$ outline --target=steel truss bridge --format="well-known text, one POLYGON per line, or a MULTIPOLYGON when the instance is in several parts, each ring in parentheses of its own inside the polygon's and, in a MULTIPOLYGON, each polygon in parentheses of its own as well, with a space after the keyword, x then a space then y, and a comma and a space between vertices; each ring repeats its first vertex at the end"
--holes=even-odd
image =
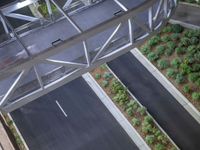
POLYGON ((0 110, 3 112, 10 112, 65 84, 100 65, 112 60, 139 45, 160 30, 167 22, 177 5, 177 0, 86 0, 42 0, 26 0, 21 2, 9 4, 0 8, 1 33, 0 42, 0 96, 0 110), (23 8, 31 9, 31 15, 23 14, 23 8), (45 6, 46 12, 40 12, 40 5, 45 6), (15 26, 12 22, 23 21, 21 25, 15 26))

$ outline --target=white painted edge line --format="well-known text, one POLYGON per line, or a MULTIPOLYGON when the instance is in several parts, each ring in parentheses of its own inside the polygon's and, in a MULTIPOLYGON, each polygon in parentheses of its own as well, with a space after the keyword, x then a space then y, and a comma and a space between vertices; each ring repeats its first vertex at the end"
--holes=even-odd
POLYGON ((200 113, 186 97, 170 82, 155 66, 139 51, 140 50, 136 48, 132 50, 131 51, 131 52, 144 66, 159 82, 163 85, 166 89, 188 112, 200 125, 200 113))
POLYGON ((8 113, 8 117, 12 120, 13 124, 13 125, 15 128, 17 132, 20 137, 20 138, 22 141, 26 149, 27 150, 29 150, 29 148, 24 139, 18 128, 15 123, 11 115, 9 114, 11 113, 8 113))
POLYGON ((57 100, 55 101, 57 105, 65 117, 69 117, 68 116, 58 101, 57 100))
POLYGON ((174 19, 170 19, 169 22, 169 23, 174 24, 179 24, 186 28, 192 29, 196 30, 194 29, 200 29, 200 26, 194 25, 190 23, 188 23, 174 19))
MULTIPOLYGON (((154 122, 158 127, 167 137, 170 141, 176 148, 177 150, 181 150, 180 149, 175 143, 169 136, 162 128, 153 117, 148 111, 147 109, 147 114, 152 117, 152 118, 154 122)), ((107 67, 112 74, 113 74, 115 78, 117 78, 120 83, 126 88, 128 92, 134 100, 138 102, 141 107, 144 107, 139 101, 130 91, 122 82, 117 76, 109 67, 107 64, 107 67)))
POLYGON ((112 101, 110 98, 104 91, 91 75, 88 73, 85 74, 81 76, 84 78, 84 79, 96 94, 99 98, 101 101, 114 117, 116 120, 121 126, 125 131, 131 139, 138 147, 139 149, 144 150, 149 150, 151 149, 144 140, 139 134, 136 130, 129 122, 122 113, 112 101))

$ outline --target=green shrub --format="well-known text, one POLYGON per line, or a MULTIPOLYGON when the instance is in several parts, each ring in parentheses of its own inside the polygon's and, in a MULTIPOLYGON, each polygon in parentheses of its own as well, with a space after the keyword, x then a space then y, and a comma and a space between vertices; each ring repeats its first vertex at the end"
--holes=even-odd
POLYGON ((150 46, 154 46, 158 44, 159 44, 160 40, 160 37, 158 36, 153 36, 148 42, 149 47, 150 46))
POLYGON ((160 130, 159 131, 158 129, 155 133, 156 138, 157 137, 163 134, 162 133, 160 130))
POLYGON ((171 39, 169 35, 165 35, 161 37, 161 41, 163 42, 167 42, 171 41, 171 39))
POLYGON ((166 150, 165 146, 162 144, 159 143, 155 145, 155 150, 166 150))
POLYGON ((196 92, 193 92, 192 95, 192 99, 198 101, 196 100, 200 100, 200 93, 196 92))
POLYGON ((152 125, 146 122, 143 122, 142 125, 142 132, 146 134, 151 133, 152 133, 153 129, 152 125))
MULTIPOLYGON (((43 2, 39 5, 38 10, 44 17, 46 17, 48 16, 48 9, 46 3, 43 2)), ((53 13, 57 12, 57 10, 56 6, 51 4, 51 8, 53 13)))
POLYGON ((199 72, 200 70, 200 64, 193 64, 192 67, 192 71, 197 72, 199 72))
POLYGON ((184 93, 190 93, 191 90, 189 85, 184 85, 183 89, 184 93))
POLYGON ((181 55, 185 53, 185 48, 183 47, 177 47, 175 50, 175 51, 177 55, 181 55))
POLYGON ((190 45, 190 39, 186 37, 182 37, 184 38, 181 38, 180 44, 183 46, 187 46, 186 47, 190 45))
POLYGON ((112 93, 116 94, 119 90, 124 90, 124 88, 120 82, 118 80, 114 79, 113 78, 111 85, 111 89, 112 93))
POLYGON ((193 57, 191 54, 187 54, 184 59, 184 63, 185 62, 188 64, 193 64, 195 61, 194 55, 193 57))
POLYGON ((197 73, 190 73, 188 76, 188 80, 193 83, 199 78, 199 74, 197 73))
POLYGON ((178 58, 173 59, 171 63, 171 66, 177 69, 178 69, 180 65, 182 62, 181 58, 178 57, 178 58))
POLYGON ((153 135, 148 135, 145 137, 145 141, 148 143, 146 144, 153 144, 155 141, 155 136, 153 135))
POLYGON ((102 86, 105 88, 109 86, 109 82, 107 80, 103 80, 102 82, 102 86))
POLYGON ((199 39, 196 37, 191 37, 190 42, 192 45, 195 45, 199 43, 199 39))
POLYGON ((194 45, 190 45, 189 47, 188 45, 187 51, 188 53, 194 55, 197 51, 197 47, 194 45))
POLYGON ((158 60, 157 64, 158 66, 161 70, 164 69, 168 68, 169 66, 169 61, 168 60, 164 60, 160 59, 162 60, 158 60))
POLYGON ((147 55, 151 52, 150 46, 146 45, 145 45, 141 47, 141 50, 142 54, 147 55))
POLYGON ((170 26, 172 26, 172 32, 176 33, 180 33, 183 32, 184 29, 185 28, 178 24, 174 24, 170 26))
POLYGON ((95 73, 95 79, 97 79, 97 80, 101 78, 101 74, 97 73, 96 75, 95 73))
POLYGON ((150 124, 154 123, 153 122, 153 118, 150 116, 148 115, 144 117, 144 121, 149 123, 150 124))
POLYGON ((167 70, 167 74, 166 72, 167 77, 171 78, 175 78, 176 76, 176 71, 174 69, 170 68, 168 69, 167 70))
POLYGON ((132 122, 133 126, 140 126, 141 122, 140 119, 137 118, 133 118, 131 122, 132 122))
POLYGON ((188 74, 192 72, 192 68, 187 64, 186 63, 182 63, 179 68, 180 68, 181 73, 184 74, 188 74))
POLYGON ((172 41, 168 42, 167 43, 167 47, 170 49, 175 49, 176 47, 176 43, 175 43, 172 41))
POLYGON ((162 33, 168 33, 172 32, 172 27, 170 26, 165 26, 162 31, 162 33))
POLYGON ((127 107, 132 107, 134 112, 138 109, 139 105, 135 100, 131 100, 127 103, 127 107))
POLYGON ((195 82, 195 83, 199 88, 200 86, 200 78, 198 78, 195 82))
POLYGON ((116 102, 120 103, 120 105, 122 105, 128 102, 129 99, 127 91, 123 89, 124 90, 118 90, 117 93, 113 98, 116 102))
POLYGON ((132 107, 128 107, 126 110, 126 113, 129 115, 127 116, 132 116, 133 114, 133 108, 132 107))
POLYGON ((163 134, 162 134, 158 136, 157 139, 158 141, 163 142, 161 143, 166 145, 168 142, 168 141, 167 137, 163 134))
POLYGON ((144 107, 139 107, 137 110, 138 113, 141 113, 139 114, 144 116, 146 114, 146 110, 148 110, 144 107))
POLYGON ((161 45, 160 45, 156 47, 156 53, 158 56, 162 56, 160 55, 164 54, 165 50, 165 46, 161 45))
POLYGON ((178 33, 174 33, 170 35, 170 38, 173 40, 171 41, 175 41, 179 40, 180 37, 178 33))
POLYGON ((199 37, 199 33, 198 30, 189 29, 184 32, 184 36, 188 38, 197 37, 199 37))
POLYGON ((104 64, 99 67, 103 70, 107 69, 106 64, 104 64))
POLYGON ((159 57, 156 53, 152 52, 150 52, 147 56, 147 57, 151 62, 157 60, 159 57))
POLYGON ((176 80, 175 78, 176 82, 176 83, 180 84, 184 83, 184 78, 183 74, 179 73, 176 75, 176 80))
POLYGON ((112 73, 108 72, 104 72, 103 77, 105 80, 109 80, 113 77, 112 73))
POLYGON ((199 62, 200 62, 200 51, 194 54, 194 56, 195 60, 199 62))
POLYGON ((165 55, 167 56, 171 56, 174 52, 176 50, 167 48, 165 51, 165 55))

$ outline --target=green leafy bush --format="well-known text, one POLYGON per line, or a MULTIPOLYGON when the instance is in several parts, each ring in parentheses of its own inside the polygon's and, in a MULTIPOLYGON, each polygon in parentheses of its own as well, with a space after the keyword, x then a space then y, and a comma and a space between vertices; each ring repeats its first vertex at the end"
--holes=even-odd
POLYGON ((183 83, 184 83, 185 79, 183 75, 184 74, 178 73, 176 76, 176 80, 175 78, 176 83, 180 84, 183 83))
POLYGON ((180 44, 183 46, 187 46, 186 47, 190 45, 190 39, 186 37, 182 37, 184 38, 181 38, 180 44))
POLYGON ((172 30, 172 32, 177 33, 182 33, 184 31, 184 27, 180 26, 182 25, 177 24, 173 24, 172 26, 171 24, 172 30))
POLYGON ((156 61, 159 57, 156 53, 152 52, 150 52, 147 56, 148 59, 152 62, 152 61, 156 61))
POLYGON ((175 41, 179 40, 180 36, 178 33, 174 33, 170 35, 170 38, 173 40, 171 41, 175 41))
POLYGON ((200 93, 197 92, 193 92, 192 95, 192 99, 195 100, 200 100, 200 93))
POLYGON ((165 55, 168 56, 170 56, 174 53, 175 49, 173 49, 167 48, 165 51, 165 55))
POLYGON ((113 78, 111 85, 111 89, 112 93, 116 94, 118 91, 123 90, 124 90, 124 88, 118 80, 114 79, 113 78))
POLYGON ((183 89, 184 93, 190 93, 191 90, 189 85, 184 85, 183 89))
POLYGON ((107 69, 106 64, 104 64, 99 67, 103 70, 107 69))
POLYGON ((104 72, 103 77, 105 80, 109 80, 113 77, 112 74, 113 73, 108 72, 104 72))
POLYGON ((147 55, 151 52, 150 46, 146 45, 145 45, 141 47, 141 50, 142 54, 147 55))
POLYGON ((169 61, 167 60, 160 59, 162 60, 158 60, 157 64, 160 69, 165 69, 169 67, 169 61))
MULTIPOLYGON (((46 3, 43 2, 39 5, 38 10, 44 17, 46 17, 48 16, 48 9, 46 3)), ((53 13, 57 12, 57 10, 56 6, 51 4, 51 8, 53 13)))
POLYGON ((167 47, 170 49, 175 49, 176 47, 176 43, 175 43, 172 41, 168 42, 167 43, 167 47))
POLYGON ((138 113, 140 113, 140 115, 145 115, 146 114, 146 110, 148 110, 144 107, 139 107, 137 110, 138 113))
POLYGON ((145 141, 148 143, 146 144, 153 144, 155 141, 155 136, 153 135, 148 135, 145 137, 145 141))
POLYGON ((175 78, 176 76, 176 71, 174 69, 170 68, 168 69, 167 70, 167 74, 166 72, 167 77, 171 78, 175 78))
POLYGON ((175 51, 177 55, 181 55, 185 53, 186 52, 184 47, 177 47, 175 50, 175 51))
POLYGON ((105 88, 109 86, 109 82, 107 80, 103 80, 102 82, 102 86, 105 88))
POLYGON ((200 78, 198 78, 195 82, 195 83, 199 88, 200 86, 200 78))
POLYGON ((153 129, 152 125, 147 122, 143 122, 142 125, 142 132, 146 134, 151 133, 152 133, 153 129))
POLYGON ((197 51, 197 47, 194 45, 190 45, 189 47, 188 45, 187 51, 188 53, 194 55, 197 51))
POLYGON ((150 46, 154 46, 158 44, 159 44, 160 40, 160 37, 158 36, 153 36, 148 42, 149 47, 150 46))
POLYGON ((199 78, 199 74, 197 73, 190 73, 188 76, 188 80, 193 83, 199 78))
POLYGON ((165 146, 162 144, 159 143, 155 145, 155 150, 166 150, 165 146))
POLYGON ((199 43, 199 39, 196 37, 191 37, 190 42, 192 45, 195 45, 199 43))
POLYGON ((137 118, 133 118, 131 122, 132 122, 133 126, 140 126, 141 122, 140 119, 137 118))
POLYGON ((144 117, 144 121, 149 123, 150 124, 154 123, 153 122, 153 118, 150 116, 148 115, 144 117))
POLYGON ((168 141, 167 137, 163 134, 162 134, 158 136, 157 139, 159 141, 163 143, 161 144, 167 144, 168 142, 168 141))
POLYGON ((118 89, 117 94, 112 98, 121 105, 126 104, 127 103, 129 99, 127 91, 123 89, 124 90, 119 90, 118 89))
POLYGON ((101 78, 101 74, 97 73, 96 75, 95 73, 95 79, 97 79, 97 80, 101 78))
POLYGON ((179 69, 179 67, 182 62, 181 58, 177 57, 179 58, 174 58, 171 62, 171 66, 177 69, 178 67, 179 69))
POLYGON ((171 39, 169 35, 165 35, 161 37, 161 41, 163 42, 167 42, 171 41, 171 39))
POLYGON ((166 46, 160 45, 156 47, 156 54, 159 56, 163 55, 165 51, 165 47, 166 46))
POLYGON ((188 74, 192 72, 192 68, 186 63, 182 63, 179 68, 180 68, 180 72, 183 74, 188 74))
POLYGON ((133 114, 133 108, 132 107, 128 107, 126 110, 126 113, 130 116, 134 115, 133 114))
POLYGON ((172 32, 172 27, 168 25, 169 26, 165 26, 162 31, 162 33, 168 33, 172 32))
POLYGON ((192 67, 192 71, 197 72, 199 72, 200 70, 200 64, 193 64, 192 67))

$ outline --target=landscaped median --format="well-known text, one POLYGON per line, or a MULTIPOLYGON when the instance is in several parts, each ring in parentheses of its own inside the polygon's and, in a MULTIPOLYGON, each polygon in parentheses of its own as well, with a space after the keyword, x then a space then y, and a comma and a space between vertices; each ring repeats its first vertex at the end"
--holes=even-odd
POLYGON ((196 107, 199 112, 200 110, 200 30, 185 29, 179 25, 171 25, 169 24, 157 35, 153 37, 143 45, 140 49, 143 54, 151 61, 153 65, 159 69, 161 73, 163 73, 180 92, 196 107))
POLYGON ((148 113, 145 107, 144 107, 135 99, 134 99, 128 91, 113 74, 109 70, 106 65, 102 65, 101 67, 97 68, 91 72, 92 75, 97 82, 110 98, 119 109, 124 115, 127 119, 137 131, 140 135, 152 149, 157 150, 172 150, 176 149, 176 148, 166 135, 161 131, 152 117, 148 113))
POLYGON ((21 150, 27 150, 27 148, 25 144, 25 143, 21 137, 21 136, 14 123, 9 115, 3 115, 4 120, 6 124, 10 131, 10 132, 12 135, 14 139, 13 139, 16 144, 15 148, 21 150))

